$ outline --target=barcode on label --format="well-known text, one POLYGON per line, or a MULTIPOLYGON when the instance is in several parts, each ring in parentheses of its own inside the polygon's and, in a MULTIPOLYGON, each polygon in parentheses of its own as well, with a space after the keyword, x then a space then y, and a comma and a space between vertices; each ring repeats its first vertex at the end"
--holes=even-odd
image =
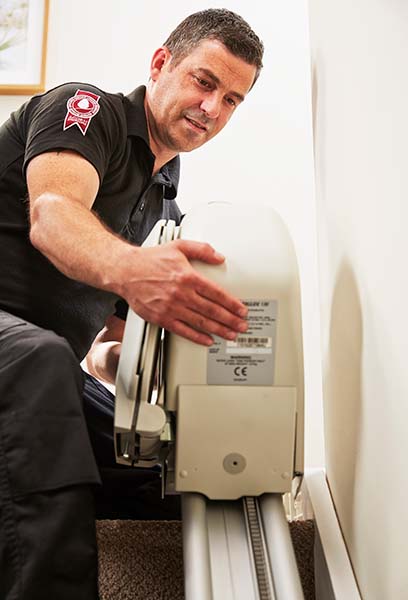
POLYGON ((252 353, 272 353, 272 337, 257 337, 239 336, 233 341, 227 341, 226 346, 226 350, 228 354, 240 352, 244 351, 252 353))
POLYGON ((228 342, 228 346, 233 347, 272 347, 272 337, 246 337, 238 336, 234 341, 228 342))

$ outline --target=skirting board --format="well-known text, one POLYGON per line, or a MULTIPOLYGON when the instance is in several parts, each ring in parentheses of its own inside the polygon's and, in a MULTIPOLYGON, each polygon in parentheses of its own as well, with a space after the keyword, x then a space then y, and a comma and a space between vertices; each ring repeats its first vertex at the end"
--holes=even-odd
POLYGON ((305 472, 305 484, 309 501, 312 507, 315 521, 315 576, 316 600, 361 600, 361 598, 345 543, 342 534, 328 485, 324 469, 310 469, 305 472))

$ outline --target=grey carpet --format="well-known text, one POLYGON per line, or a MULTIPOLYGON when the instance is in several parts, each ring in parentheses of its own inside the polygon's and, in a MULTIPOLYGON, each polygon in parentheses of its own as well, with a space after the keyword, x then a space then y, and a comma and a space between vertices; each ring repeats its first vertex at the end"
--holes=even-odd
MULTIPOLYGON (((97 523, 100 574, 99 579, 101 600, 184 600, 181 521, 156 521, 104 520, 97 523)), ((306 600, 314 600, 313 550, 314 534, 314 521, 297 521, 289 524, 306 600)))

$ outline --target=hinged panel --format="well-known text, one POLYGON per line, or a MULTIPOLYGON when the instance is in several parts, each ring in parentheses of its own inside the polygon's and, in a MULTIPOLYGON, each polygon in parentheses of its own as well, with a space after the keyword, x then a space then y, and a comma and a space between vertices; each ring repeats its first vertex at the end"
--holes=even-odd
POLYGON ((256 496, 266 492, 284 493, 290 491, 293 474, 296 409, 296 387, 218 386, 187 385, 178 387, 178 396, 175 479, 177 492, 200 492, 212 499, 234 499, 244 496, 256 496))

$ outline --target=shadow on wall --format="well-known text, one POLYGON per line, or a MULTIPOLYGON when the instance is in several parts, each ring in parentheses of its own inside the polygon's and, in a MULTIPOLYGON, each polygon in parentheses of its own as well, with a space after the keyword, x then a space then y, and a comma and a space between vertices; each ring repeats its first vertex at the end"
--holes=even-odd
POLYGON ((315 162, 315 168, 318 174, 318 177, 316 172, 316 185, 319 184, 317 191, 325 188, 326 158, 326 132, 324 126, 327 117, 325 104, 323 100, 325 96, 325 66, 323 60, 318 51, 315 51, 313 57, 311 68, 311 84, 312 118, 313 146, 313 150, 315 162))
POLYGON ((325 358, 324 387, 325 433, 327 471, 328 481, 347 546, 353 546, 355 487, 358 483, 360 446, 362 422, 362 357, 363 335, 362 312, 358 287, 352 267, 346 262, 342 262, 338 272, 332 299, 329 346, 328 354, 325 358))
MULTIPOLYGON (((362 421, 362 358, 363 336, 362 310, 357 283, 351 264, 343 259, 338 270, 334 286, 331 307, 328 351, 324 357, 323 378, 324 418, 326 465, 328 481, 348 548, 353 545, 355 489, 358 479, 358 474, 362 421)), ((326 97, 326 67, 324 58, 318 50, 314 50, 312 60, 312 119, 316 176, 316 190, 317 214, 321 221, 319 228, 320 247, 331 248, 332 242, 326 237, 328 233, 326 197, 330 194, 326 183, 327 164, 327 123, 328 119, 326 97)), ((331 266, 326 265, 326 271, 331 266)))

